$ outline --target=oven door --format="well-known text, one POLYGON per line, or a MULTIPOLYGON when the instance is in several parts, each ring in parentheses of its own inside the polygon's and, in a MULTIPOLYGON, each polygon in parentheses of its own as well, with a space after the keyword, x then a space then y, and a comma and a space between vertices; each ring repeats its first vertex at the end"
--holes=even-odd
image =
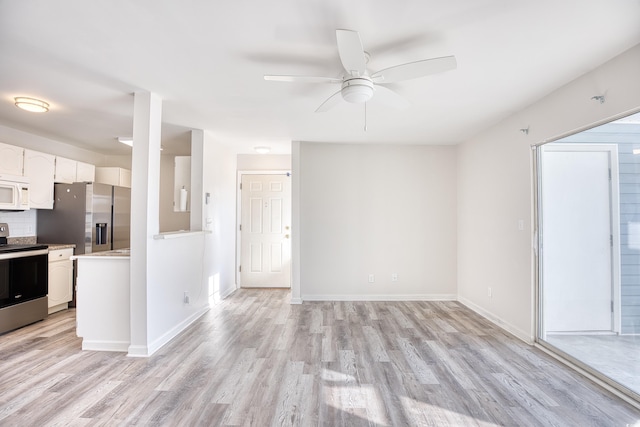
POLYGON ((48 295, 48 251, 45 249, 34 251, 0 253, 0 308, 12 305, 42 297, 48 295))

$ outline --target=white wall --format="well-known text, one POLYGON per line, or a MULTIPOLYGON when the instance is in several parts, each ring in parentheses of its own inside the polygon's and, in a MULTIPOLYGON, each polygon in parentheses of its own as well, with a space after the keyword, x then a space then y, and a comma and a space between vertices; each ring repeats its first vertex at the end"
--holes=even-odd
POLYGON ((458 147, 458 294, 461 301, 504 327, 524 340, 532 341, 534 333, 533 293, 532 180, 530 145, 539 143, 585 127, 640 106, 640 44, 595 70, 570 83, 458 147), (590 99, 596 95, 606 95, 604 105, 590 99), (518 220, 524 221, 524 230, 518 230, 518 220), (531 131, 526 135, 518 130, 528 127, 531 131), (492 297, 488 297, 488 287, 492 288, 492 297))
POLYGON ((183 330, 209 308, 210 304, 225 297, 235 290, 235 203, 236 155, 205 133, 202 154, 193 152, 192 161, 202 161, 205 168, 193 168, 202 171, 202 194, 191 193, 194 199, 210 192, 210 203, 202 205, 204 222, 191 230, 207 230, 211 233, 188 235, 164 240, 148 239, 149 263, 147 270, 148 278, 147 283, 148 349, 150 354, 183 330), (186 291, 191 301, 186 305, 183 298, 186 291))
POLYGON ((287 170, 291 170, 291 155, 274 155, 268 154, 264 155, 258 154, 239 154, 237 157, 237 169, 240 171, 265 170, 275 170, 273 171, 287 170))
POLYGON ((149 258, 147 286, 148 340, 149 355, 155 351, 186 328, 209 308, 209 303, 205 279, 206 263, 211 262, 205 249, 205 236, 201 234, 195 234, 173 239, 161 240, 150 239, 148 248, 149 258), (183 300, 186 291, 190 300, 188 304, 183 300))
POLYGON ((104 156, 103 163, 97 166, 119 167, 131 170, 131 154, 127 155, 108 155, 104 156))
POLYGON ((455 299, 456 293, 456 147, 370 145, 306 143, 301 142, 299 154, 299 169, 292 172, 299 175, 300 291, 302 300, 362 299, 455 299), (375 274, 375 283, 368 283, 368 274, 375 274), (398 273, 398 282, 391 282, 392 273, 398 273))
POLYGON ((205 227, 211 234, 205 234, 205 279, 207 283, 209 296, 215 300, 225 297, 236 289, 235 257, 236 251, 236 177, 237 157, 235 153, 205 132, 204 137, 204 148, 203 193, 210 193, 209 204, 203 204, 203 219, 205 227))

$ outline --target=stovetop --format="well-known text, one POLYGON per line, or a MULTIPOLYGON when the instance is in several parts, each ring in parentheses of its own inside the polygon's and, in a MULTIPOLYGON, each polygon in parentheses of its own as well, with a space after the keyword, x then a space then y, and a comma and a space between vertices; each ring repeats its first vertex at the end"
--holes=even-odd
POLYGON ((31 251, 32 250, 49 249, 47 245, 37 244, 0 244, 0 253, 15 252, 31 251))
POLYGON ((35 250, 48 249, 48 245, 38 244, 11 244, 7 243, 9 235, 9 228, 7 223, 0 223, 0 253, 32 251, 35 250))

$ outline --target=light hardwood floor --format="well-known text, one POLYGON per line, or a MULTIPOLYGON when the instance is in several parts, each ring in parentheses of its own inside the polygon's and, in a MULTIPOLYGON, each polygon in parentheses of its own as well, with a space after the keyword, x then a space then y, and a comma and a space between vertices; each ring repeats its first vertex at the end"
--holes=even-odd
POLYGON ((52 315, 43 322, 0 336, 0 425, 19 426, 70 425, 140 425, 167 426, 185 425, 416 426, 619 426, 632 425, 640 420, 640 412, 542 353, 512 337, 456 302, 320 302, 289 306, 287 292, 276 290, 240 290, 219 304, 163 349, 148 359, 128 358, 125 354, 81 351, 72 310, 52 315))

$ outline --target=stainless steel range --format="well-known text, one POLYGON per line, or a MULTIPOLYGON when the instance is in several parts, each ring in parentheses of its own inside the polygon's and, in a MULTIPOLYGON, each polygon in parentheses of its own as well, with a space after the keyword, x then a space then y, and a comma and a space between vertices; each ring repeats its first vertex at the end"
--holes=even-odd
POLYGON ((0 223, 0 334, 46 318, 48 314, 47 302, 48 286, 48 246, 39 244, 31 245, 8 244, 9 229, 7 223, 0 223))

